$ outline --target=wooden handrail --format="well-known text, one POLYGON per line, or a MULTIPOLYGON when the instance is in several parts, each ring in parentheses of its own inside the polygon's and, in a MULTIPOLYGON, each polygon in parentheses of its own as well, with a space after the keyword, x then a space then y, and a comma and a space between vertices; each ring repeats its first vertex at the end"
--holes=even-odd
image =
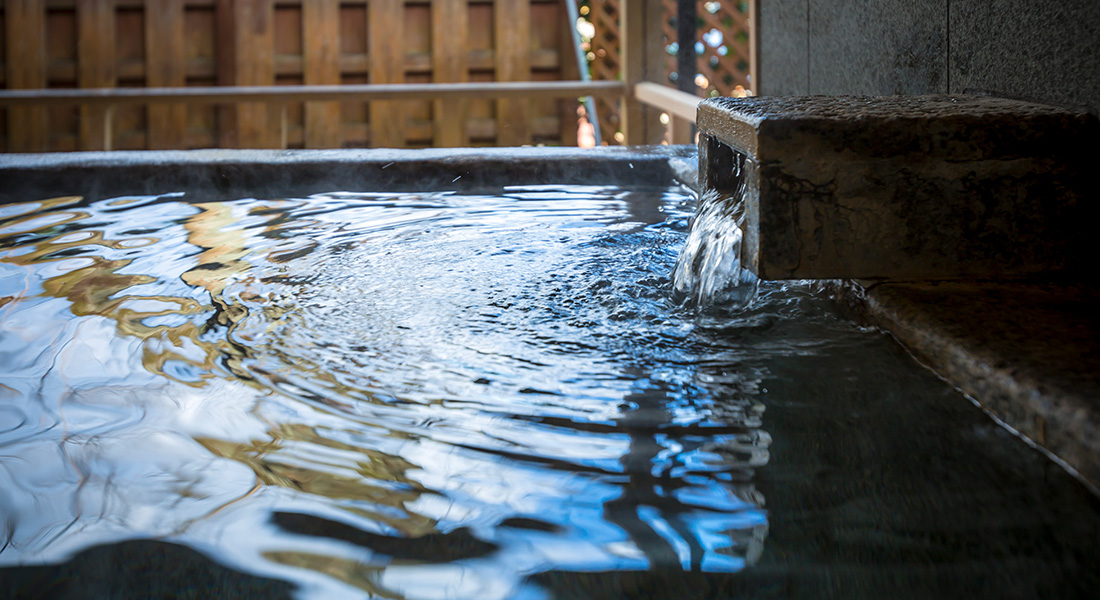
POLYGON ((699 102, 703 99, 689 93, 663 85, 651 82, 640 82, 635 85, 634 94, 637 99, 643 103, 668 113, 670 118, 669 125, 669 136, 672 144, 694 144, 694 125, 696 121, 696 113, 699 102))
MULTIPOLYGON (((547 81, 543 82, 485 82, 463 83, 319 85, 274 86, 113 88, 0 90, 0 107, 78 105, 107 107, 104 118, 110 120, 115 106, 162 103, 207 104, 254 102, 281 104, 308 101, 356 100, 447 99, 487 97, 507 98, 543 97, 562 98, 588 96, 611 97, 626 97, 626 84, 618 81, 547 81)), ((638 101, 667 112, 675 119, 694 123, 696 107, 701 98, 652 82, 639 82, 634 87, 632 96, 638 101)), ((105 127, 105 147, 111 148, 109 122, 105 127)))
POLYGON ((626 93, 625 84, 617 81, 544 81, 540 82, 501 82, 324 85, 206 87, 114 88, 9 90, 0 91, 0 106, 87 105, 110 106, 161 103, 210 104, 249 102, 284 103, 310 101, 357 100, 443 99, 490 97, 495 98, 522 98, 526 97, 559 98, 588 96, 621 97, 626 93))
POLYGON ((661 84, 650 82, 641 82, 636 84, 634 92, 637 100, 666 112, 673 116, 695 123, 697 106, 703 99, 691 94, 661 84))
MULTIPOLYGON (((207 87, 112 88, 9 90, 0 90, 0 107, 78 105, 108 107, 103 117, 109 121, 105 126, 105 148, 111 148, 109 120, 115 106, 163 103, 208 104, 251 102, 283 104, 307 101, 353 100, 448 99, 486 97, 507 98, 542 97, 564 98, 585 96, 624 97, 627 89, 624 83, 616 81, 548 81, 544 82, 487 82, 465 83, 387 84, 207 87)), ((633 97, 643 103, 667 112, 675 119, 695 124, 695 112, 700 99, 690 94, 653 82, 639 82, 634 86, 633 97)), ((283 123, 283 138, 287 126, 283 123)))

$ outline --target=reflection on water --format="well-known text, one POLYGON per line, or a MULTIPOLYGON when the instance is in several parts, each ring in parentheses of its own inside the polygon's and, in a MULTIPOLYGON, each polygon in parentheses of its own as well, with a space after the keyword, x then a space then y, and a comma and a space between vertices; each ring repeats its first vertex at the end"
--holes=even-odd
POLYGON ((132 537, 165 537, 216 549, 220 558, 270 575, 294 566, 303 588, 348 585, 386 596, 416 595, 426 580, 462 596, 474 589, 493 597, 516 594, 526 574, 553 568, 645 569, 652 565, 735 572, 760 554, 766 530, 762 495, 752 487, 751 470, 767 462, 768 435, 760 430, 761 405, 737 387, 754 386, 751 369, 727 383, 694 378, 693 322, 664 304, 665 274, 681 237, 687 198, 672 190, 628 192, 614 188, 514 189, 500 196, 335 194, 296 200, 188 204, 171 197, 125 198, 85 205, 76 198, 6 208, 2 227, 6 414, 5 467, 6 563, 54 561, 88 545, 132 537), (243 518, 257 533, 239 541, 243 518))
MULTIPOLYGON (((406 598, 617 597, 652 583, 668 594, 720 590, 820 563, 818 542, 833 525, 834 490, 866 467, 828 452, 851 433, 812 419, 820 405, 843 415, 854 403, 892 393, 900 377, 915 407, 961 402, 954 393, 913 365, 884 338, 836 318, 806 285, 761 285, 761 298, 735 316, 678 307, 669 300, 669 273, 684 239, 692 202, 678 190, 575 187, 510 188, 497 195, 331 193, 303 199, 194 203, 176 196, 120 198, 90 204, 72 197, 0 208, 0 532, 0 595, 50 596, 43 579, 138 552, 180 557, 149 563, 169 588, 191 570, 240 594, 406 598)), ((982 416, 968 407, 948 425, 919 414, 945 440, 970 439, 982 416)), ((977 490, 1029 478, 1042 463, 1027 458, 1018 472, 967 475, 977 490)), ((877 448, 911 434, 897 426, 870 429, 857 448, 877 448)), ((1073 483, 1057 479, 1061 506, 1088 505, 1073 483)), ((897 512, 896 498, 866 505, 869 515, 897 512)), ((847 566, 860 553, 841 545, 830 559, 847 566)), ((1016 448, 1010 437, 984 432, 996 448, 1016 448)), ((1049 531, 1053 515, 1036 519, 1028 531, 1049 531)), ((149 591, 138 581, 119 593, 138 597, 149 591)), ((918 511, 895 527, 905 529, 930 513, 918 511)), ((967 445, 949 442, 946 456, 967 445)), ((1094 546, 1073 546, 1084 557, 1094 546)))

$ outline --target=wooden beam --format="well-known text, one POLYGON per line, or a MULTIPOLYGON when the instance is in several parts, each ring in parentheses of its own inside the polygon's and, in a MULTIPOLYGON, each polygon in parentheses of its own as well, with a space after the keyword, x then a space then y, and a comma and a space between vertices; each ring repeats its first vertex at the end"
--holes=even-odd
MULTIPOLYGON (((340 83, 340 50, 339 46, 340 10, 340 0, 310 0, 302 3, 302 13, 304 68, 304 81, 306 85, 331 85, 340 83)), ((305 123, 304 140, 306 148, 340 148, 342 144, 340 128, 341 108, 338 102, 306 102, 305 107, 305 123)))
POLYGON ((635 97, 644 104, 648 105, 668 114, 670 118, 671 137, 671 144, 690 144, 694 142, 692 125, 695 123, 698 104, 702 99, 692 94, 653 82, 640 82, 635 87, 635 97))
MULTIPOLYGON (((558 46, 559 59, 562 79, 581 79, 576 52, 580 49, 574 48, 573 30, 576 25, 570 18, 570 13, 566 6, 566 2, 573 2, 577 0, 559 0, 558 6, 559 13, 564 22, 560 30, 558 46)), ((560 142, 562 146, 577 146, 579 121, 577 111, 579 104, 576 99, 560 99, 559 103, 560 125, 560 142)))
MULTIPOLYGON (((404 80, 404 46, 402 42, 404 27, 404 0, 369 0, 368 5, 368 49, 370 61, 368 81, 372 84, 394 84, 404 80)), ((405 146, 404 109, 399 103, 372 101, 369 108, 370 146, 398 148, 405 146)))
MULTIPOLYGON (((215 48, 216 82, 218 86, 235 86, 237 82, 236 75, 237 70, 236 47, 235 40, 237 36, 235 0, 216 0, 215 9, 215 48)), ((237 106, 218 106, 216 110, 217 146, 221 148, 238 148, 237 106)))
POLYGON ((682 145, 695 144, 695 133, 692 121, 672 116, 669 125, 669 140, 671 144, 682 145))
MULTIPOLYGON (((495 0, 494 5, 494 30, 496 42, 495 55, 496 81, 530 81, 530 47, 531 43, 530 28, 530 0, 495 0)), ((501 146, 517 146, 531 143, 530 120, 530 101, 526 99, 500 99, 497 104, 498 137, 497 144, 501 146)))
POLYGON ((624 95, 626 88, 619 81, 528 81, 524 82, 491 82, 335 85, 327 86, 255 86, 227 87, 215 86, 172 88, 40 89, 32 90, 0 90, 0 106, 12 107, 74 105, 127 105, 180 102, 193 105, 257 102, 274 103, 312 101, 387 101, 417 99, 429 96, 445 99, 499 98, 528 98, 536 96, 547 98, 590 96, 616 98, 624 95))
POLYGON ((674 117, 686 120, 690 123, 695 123, 697 108, 702 99, 692 94, 653 82, 641 82, 635 85, 634 90, 636 99, 647 105, 652 106, 674 117))
MULTIPOLYGON (((44 88, 46 84, 46 45, 42 42, 45 38, 45 9, 43 0, 7 0, 5 5, 6 77, 8 89, 31 89, 44 88)), ((8 110, 8 152, 34 152, 47 150, 47 115, 45 107, 30 105, 24 108, 13 108, 8 110)))
MULTIPOLYGON (((432 0, 432 45, 431 52, 432 60, 433 82, 463 82, 468 80, 467 50, 468 5, 466 0, 432 0)), ((435 147, 458 147, 467 145, 466 123, 468 102, 464 100, 452 101, 437 99, 433 102, 434 142, 435 147)))
MULTIPOLYGON (((662 33, 660 16, 662 12, 661 0, 622 0, 620 7, 620 16, 622 79, 632 91, 639 82, 659 80, 662 65, 661 48, 662 33)), ((649 110, 630 93, 623 101, 623 129, 626 145, 656 144, 660 142, 663 133, 657 112, 649 110)))
MULTIPOLYGON (((273 0, 236 0, 233 4, 235 14, 236 84, 240 86, 271 86, 274 82, 274 11, 273 0)), ((242 103, 237 105, 237 146, 244 148, 276 148, 280 140, 270 126, 271 120, 268 110, 279 111, 279 107, 270 108, 262 103, 242 103)))
MULTIPOLYGON (((106 88, 115 86, 117 81, 115 70, 116 19, 113 0, 85 0, 77 5, 77 39, 78 83, 81 88, 106 88)), ((106 109, 102 107, 86 106, 80 108, 80 149, 85 150, 111 150, 111 134, 106 109)))
MULTIPOLYGON (((186 64, 184 26, 184 0, 145 0, 146 85, 152 87, 183 87, 186 83, 186 64)), ((148 109, 148 149, 175 149, 184 147, 186 136, 186 108, 183 104, 152 105, 148 109)))

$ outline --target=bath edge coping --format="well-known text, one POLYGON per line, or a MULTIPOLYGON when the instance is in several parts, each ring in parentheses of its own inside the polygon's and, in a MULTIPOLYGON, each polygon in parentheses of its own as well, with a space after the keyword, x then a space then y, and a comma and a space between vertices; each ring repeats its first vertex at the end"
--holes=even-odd
POLYGON ((846 316, 877 327, 890 335, 919 362, 968 397, 984 411, 1079 479, 1095 495, 1100 496, 1100 365, 1091 370, 1079 346, 1099 331, 1085 331, 1076 338, 1060 335, 1069 325, 1080 331, 1078 322, 1048 323, 1063 317, 1049 305, 1070 302, 1085 306, 1100 300, 1100 289, 1075 284, 1028 281, 970 281, 886 282, 831 280, 824 287, 846 316), (1042 328, 1053 327, 1044 343, 1058 346, 1062 352, 1047 362, 1035 360, 1032 342, 1026 349, 1011 341, 988 342, 1005 339, 996 329, 1018 329, 1023 322, 1042 328), (982 301, 988 297, 1025 296, 1018 306, 990 306, 982 301), (1066 364, 1065 355, 1082 357, 1078 364, 1066 364))
POLYGON ((604 184, 667 185, 676 182, 670 159, 695 155, 695 146, 647 146, 643 147, 604 147, 587 149, 563 147, 407 149, 272 150, 182 150, 8 154, 0 156, 0 204, 62 196, 79 195, 93 199, 136 194, 160 194, 187 190, 208 200, 231 199, 246 197, 279 197, 339 190, 404 191, 446 190, 463 191, 498 189, 511 184, 604 184))

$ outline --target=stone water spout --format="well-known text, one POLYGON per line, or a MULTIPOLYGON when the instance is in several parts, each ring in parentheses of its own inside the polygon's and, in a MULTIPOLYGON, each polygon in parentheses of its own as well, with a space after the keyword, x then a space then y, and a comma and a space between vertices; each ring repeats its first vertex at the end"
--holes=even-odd
POLYGON ((1045 273, 1077 270, 1095 255, 1093 213, 1100 197, 1097 173, 1100 122, 1088 111, 984 96, 808 97, 714 98, 701 103, 698 110, 700 190, 733 191, 743 184, 755 187, 746 196, 741 264, 764 279, 879 279, 910 280, 1025 277, 1045 273))

